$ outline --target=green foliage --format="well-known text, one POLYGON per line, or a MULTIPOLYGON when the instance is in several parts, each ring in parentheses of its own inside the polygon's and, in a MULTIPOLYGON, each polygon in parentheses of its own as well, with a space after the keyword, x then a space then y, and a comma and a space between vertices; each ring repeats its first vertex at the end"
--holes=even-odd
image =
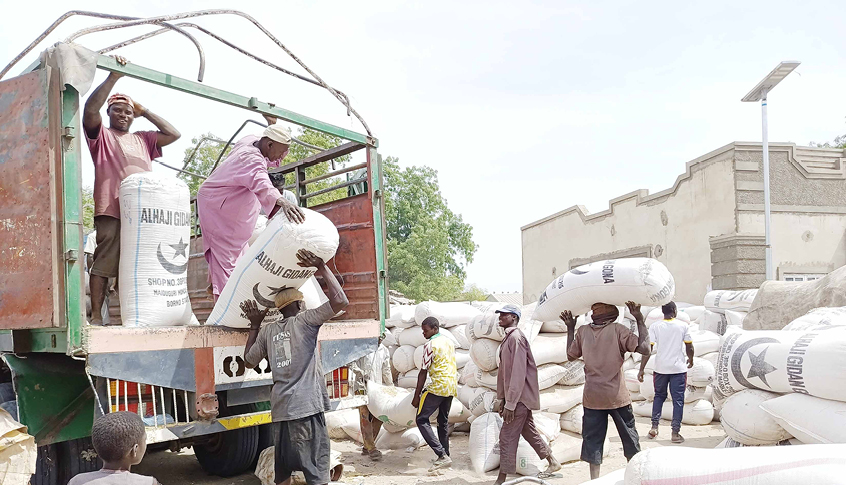
POLYGON ((826 148, 839 148, 841 149, 846 148, 846 134, 839 136, 835 137, 834 142, 826 142, 821 144, 813 142, 809 142, 809 146, 813 147, 826 148))
POLYGON ((485 301, 490 293, 486 289, 481 288, 474 284, 470 284, 472 285, 467 286, 458 299, 460 301, 485 301))
POLYGON ((95 209, 93 195, 93 189, 90 187, 83 187, 82 192, 83 223, 83 230, 85 234, 87 234, 94 230, 94 223, 93 221, 95 209))
MULTIPOLYGON (((306 143, 326 149, 334 148, 345 142, 340 138, 307 128, 300 128, 297 138, 306 143)), ((343 198, 347 196, 347 188, 345 187, 311 198, 307 199, 307 207, 311 207, 343 198)), ((293 143, 290 148, 289 153, 283 161, 283 166, 313 155, 315 151, 301 145, 293 143)), ((306 180, 317 177, 333 171, 331 162, 325 162, 305 169, 306 180)), ((345 177, 342 175, 310 184, 307 189, 309 193, 321 190, 345 181, 345 177)), ((348 155, 334 159, 336 169, 342 168, 351 157, 348 155)), ((294 174, 287 174, 285 185, 294 184, 294 174)))
MULTIPOLYGON (((184 170, 207 177, 210 173, 218 157, 224 144, 211 141, 218 138, 213 133, 207 133, 198 137, 192 138, 191 147, 185 149, 185 158, 183 163, 187 162, 184 170), (197 143, 204 137, 209 138, 213 140, 205 140, 192 158, 197 143)), ((184 173, 179 173, 178 177, 188 185, 192 197, 196 195, 199 188, 204 180, 184 173)), ((228 147, 224 156, 221 160, 231 151, 231 147, 228 147)))
POLYGON ((429 299, 441 301, 457 300, 461 295, 466 275, 464 266, 471 262, 478 246, 472 240, 472 226, 463 222, 462 217, 452 212, 439 190, 437 173, 433 168, 413 166, 401 169, 396 158, 389 157, 384 160, 386 204, 387 240, 390 284, 392 288, 417 301, 429 299))

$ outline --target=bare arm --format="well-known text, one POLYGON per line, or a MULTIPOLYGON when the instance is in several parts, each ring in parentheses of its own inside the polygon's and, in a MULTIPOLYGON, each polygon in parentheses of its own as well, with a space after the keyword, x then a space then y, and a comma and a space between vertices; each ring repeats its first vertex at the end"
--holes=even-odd
MULTIPOLYGON (((102 119, 100 111, 107 100, 109 94, 116 83, 124 75, 116 72, 111 72, 105 81, 95 89, 86 101, 83 113, 83 127, 89 138, 96 138, 102 123, 102 119)), ((127 62, 125 58, 119 56, 115 56, 116 61, 124 66, 127 62)))
POLYGON ((327 294, 331 308, 336 314, 344 309, 349 305, 349 301, 339 282, 333 272, 327 267, 322 259, 305 249, 301 249, 297 254, 299 261, 299 266, 304 267, 316 267, 319 274, 323 277, 328 289, 327 294))
POLYGON ((159 130, 157 134, 157 144, 160 148, 166 146, 176 141, 181 137, 181 133, 167 121, 158 115, 152 112, 136 102, 134 109, 135 115, 138 117, 145 117, 159 130))
POLYGON ((647 354, 642 356, 642 358, 638 375, 638 381, 643 382, 644 375, 646 366, 648 361, 651 356, 651 354, 647 354))
POLYGON ((428 376, 428 369, 423 369, 419 371, 414 396, 412 402, 412 404, 416 409, 419 405, 419 400, 423 390, 426 381, 428 376))
POLYGON ((692 368, 693 367, 694 357, 694 347, 692 343, 687 342, 685 343, 686 349, 686 351, 688 359, 688 368, 692 368))
POLYGON ((630 312, 636 319, 638 332, 638 344, 635 351, 647 357, 650 353, 650 345, 648 339, 649 334, 646 326, 644 317, 640 309, 640 305, 633 302, 627 302, 626 304, 630 312))
POLYGON ((581 355, 570 354, 570 350, 575 339, 576 327, 576 319, 569 310, 568 310, 561 313, 560 318, 564 321, 567 328, 567 343, 566 349, 569 362, 570 361, 578 360, 581 355))
POLYGON ((261 359, 256 362, 251 362, 248 358, 250 352, 257 340, 259 333, 261 324, 269 310, 269 308, 259 312, 256 301, 251 300, 241 303, 241 308, 247 316, 250 321, 249 333, 244 352, 245 361, 250 368, 256 367, 261 359))

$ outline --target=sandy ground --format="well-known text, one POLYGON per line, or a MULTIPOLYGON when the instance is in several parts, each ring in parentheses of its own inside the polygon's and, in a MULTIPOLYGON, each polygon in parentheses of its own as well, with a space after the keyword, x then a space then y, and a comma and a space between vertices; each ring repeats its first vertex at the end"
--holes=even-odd
MULTIPOLYGON (((351 441, 333 441, 333 449, 343 453, 342 459, 346 468, 342 481, 347 484, 388 485, 412 485, 434 483, 457 485, 484 483, 492 483, 496 477, 495 472, 482 477, 473 472, 468 453, 469 438, 467 433, 457 433, 452 435, 450 442, 454 462, 452 469, 444 471, 441 475, 431 476, 427 471, 434 454, 427 448, 422 448, 410 453, 404 450, 385 451, 382 461, 375 463, 360 455, 360 446, 351 441)), ((154 452, 145 457, 144 462, 132 471, 154 476, 164 485, 176 484, 199 485, 247 484, 256 485, 261 483, 251 472, 238 477, 224 478, 209 476, 200 467, 190 448, 177 453, 166 451, 154 452)), ((726 437, 719 423, 704 426, 689 426, 681 428, 686 440, 683 446, 703 448, 713 448, 726 437)), ((559 477, 546 480, 551 484, 562 485, 581 484, 589 479, 588 465, 580 461, 564 465, 559 477)), ((622 452, 622 447, 613 425, 609 425, 609 434, 612 448, 602 467, 603 474, 625 467, 626 462, 622 452)), ((649 419, 637 417, 638 429, 641 435, 641 445, 644 449, 659 446, 672 446, 669 441, 670 430, 668 423, 661 426, 661 434, 657 440, 648 440, 644 437, 650 426, 649 419)))

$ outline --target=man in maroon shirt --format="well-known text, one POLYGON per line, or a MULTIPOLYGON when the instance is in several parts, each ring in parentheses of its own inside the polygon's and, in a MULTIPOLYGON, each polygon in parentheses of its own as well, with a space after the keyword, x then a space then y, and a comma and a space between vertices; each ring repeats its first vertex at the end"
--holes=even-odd
MULTIPOLYGON (((92 311, 91 324, 102 325, 101 309, 105 298, 108 280, 118 276, 120 249, 120 224, 119 187, 124 178, 132 174, 152 170, 152 159, 162 156, 161 148, 174 142, 182 136, 171 124, 125 95, 118 94, 108 97, 115 84, 124 75, 112 71, 105 81, 94 90, 86 102, 83 115, 83 126, 95 168, 94 199, 95 208, 94 219, 97 246, 93 256, 93 265, 89 268, 92 311), (146 117, 159 131, 129 132, 135 117, 146 117), (103 127, 100 110, 108 98, 109 128, 103 127)), ((127 61, 121 57, 115 57, 119 64, 125 65, 127 61)))
POLYGON ((552 454, 551 450, 541 437, 534 424, 532 410, 540 410, 540 401, 537 368, 528 340, 517 326, 521 316, 521 310, 515 305, 507 305, 496 312, 499 316, 499 325, 505 329, 506 335, 500 346, 500 365, 497 377, 497 401, 494 407, 503 417, 504 423, 500 433, 500 467, 498 477, 494 485, 501 485, 506 479, 508 474, 516 474, 516 454, 521 434, 533 448, 540 458, 548 460, 548 466, 544 474, 548 475, 562 468, 552 454))
POLYGON ((626 352, 638 352, 646 356, 650 352, 647 329, 639 305, 628 301, 627 306, 637 322, 638 336, 624 326, 614 323, 620 313, 616 306, 596 302, 592 307, 592 323, 582 326, 576 332, 576 321, 570 310, 560 314, 567 327, 568 360, 572 361, 583 357, 585 364, 585 382, 583 394, 583 443, 580 459, 589 463, 591 480, 599 477, 609 416, 613 419, 621 439, 625 457, 629 460, 640 451, 639 438, 631 405, 631 400, 622 375, 622 366, 626 352))

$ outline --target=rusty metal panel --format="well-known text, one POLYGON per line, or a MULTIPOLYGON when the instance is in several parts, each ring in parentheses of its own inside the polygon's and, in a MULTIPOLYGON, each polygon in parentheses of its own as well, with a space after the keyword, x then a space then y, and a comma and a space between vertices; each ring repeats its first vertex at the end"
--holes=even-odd
POLYGON ((19 329, 49 327, 54 326, 55 270, 55 240, 53 214, 55 201, 53 177, 54 149, 48 107, 49 84, 47 69, 0 82, 0 329, 19 329))
POLYGON ((343 319, 368 319, 379 320, 379 306, 375 235, 373 223, 372 202, 369 197, 369 193, 365 193, 310 208, 321 213, 333 222, 339 232, 340 242, 335 258, 326 264, 342 277, 343 288, 350 302, 343 319))

